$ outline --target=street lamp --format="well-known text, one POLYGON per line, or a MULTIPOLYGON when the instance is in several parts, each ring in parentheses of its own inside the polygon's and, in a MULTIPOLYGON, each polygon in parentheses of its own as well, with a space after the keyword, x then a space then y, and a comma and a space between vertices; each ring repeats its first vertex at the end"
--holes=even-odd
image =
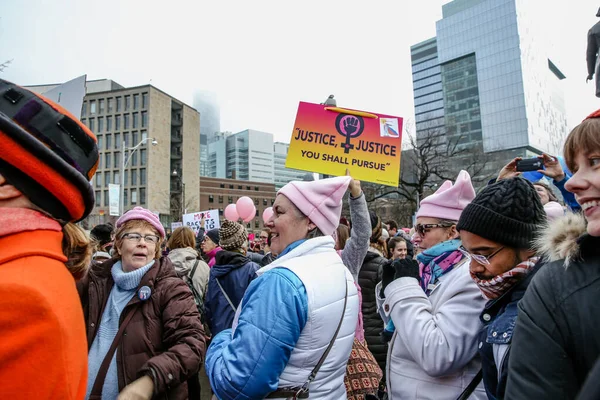
POLYGON ((179 175, 177 169, 173 169, 172 176, 177 178, 181 184, 182 186, 182 190, 180 196, 180 213, 182 217, 186 210, 184 209, 185 201, 185 184, 182 179, 179 175))
POLYGON ((140 146, 150 140, 153 146, 156 146, 158 143, 155 138, 144 138, 136 146, 129 148, 126 147, 126 143, 124 140, 122 143, 122 155, 120 171, 120 188, 119 205, 119 209, 122 216, 124 213, 124 177, 125 169, 127 165, 131 159, 133 154, 137 151, 140 146), (125 158, 125 154, 126 150, 130 152, 126 160, 125 158))

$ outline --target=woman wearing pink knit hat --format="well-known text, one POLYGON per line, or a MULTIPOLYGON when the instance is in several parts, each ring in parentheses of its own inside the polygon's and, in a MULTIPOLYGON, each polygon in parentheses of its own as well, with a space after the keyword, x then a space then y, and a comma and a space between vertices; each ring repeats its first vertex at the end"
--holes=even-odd
MULTIPOLYGON (((388 323, 386 330, 390 339, 386 377, 389 399, 429 398, 455 400, 468 387, 478 385, 479 361, 474 359, 477 353, 477 337, 481 327, 479 316, 486 303, 469 274, 469 261, 459 249, 461 243, 456 225, 464 208, 476 197, 468 172, 461 170, 454 184, 448 180, 432 195, 422 200, 417 216, 416 230, 421 239, 419 245, 423 252, 416 256, 417 261, 407 259, 391 261, 384 266, 381 286, 377 289, 382 316, 388 323)), ((485 391, 481 388, 474 391, 470 399, 486 399, 485 391)))
POLYGON ((197 373, 204 357, 206 343, 205 336, 193 295, 185 282, 177 274, 168 257, 161 257, 161 244, 165 238, 165 231, 157 216, 150 211, 141 207, 136 207, 121 216, 117 221, 114 246, 115 257, 100 264, 94 264, 86 277, 77 284, 83 308, 88 338, 88 379, 86 399, 105 399, 128 398, 145 399, 158 398, 181 399, 195 398, 188 391, 188 382, 197 383, 197 373))
POLYGON ((339 222, 343 197, 351 180, 349 176, 309 182, 290 182, 279 191, 273 207, 274 213, 266 225, 272 232, 271 250, 279 255, 275 261, 257 272, 258 277, 250 284, 237 311, 232 330, 228 329, 215 336, 207 354, 206 367, 213 391, 219 399, 248 398, 287 398, 310 393, 310 399, 346 399, 344 380, 346 364, 352 348, 358 317, 358 297, 353 277, 334 248, 335 242, 332 236, 339 222))

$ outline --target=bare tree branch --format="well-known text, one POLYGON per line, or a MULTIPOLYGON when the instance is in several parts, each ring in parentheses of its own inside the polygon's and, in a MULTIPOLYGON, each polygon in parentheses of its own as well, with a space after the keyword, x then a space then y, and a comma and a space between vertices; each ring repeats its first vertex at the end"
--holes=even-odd
POLYGON ((12 59, 4 62, 0 63, 0 73, 1 73, 11 64, 13 60, 12 59))

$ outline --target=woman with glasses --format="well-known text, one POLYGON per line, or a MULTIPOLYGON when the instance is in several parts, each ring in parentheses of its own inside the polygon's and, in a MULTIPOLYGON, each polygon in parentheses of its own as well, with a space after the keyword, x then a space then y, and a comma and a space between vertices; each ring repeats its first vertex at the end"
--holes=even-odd
POLYGON ((86 277, 77 284, 87 326, 88 352, 88 378, 86 399, 114 399, 118 398, 152 399, 188 399, 187 380, 195 379, 204 357, 206 346, 204 331, 192 293, 185 282, 178 277, 172 264, 167 258, 160 258, 160 246, 165 237, 165 231, 157 216, 143 207, 136 207, 120 217, 117 222, 114 248, 116 257, 101 264, 94 264, 86 277))
MULTIPOLYGON (((381 288, 377 288, 382 316, 387 323, 386 332, 392 332, 388 351, 387 378, 388 396, 392 399, 417 399, 455 400, 475 380, 481 364, 477 358, 477 336, 481 327, 479 315, 485 303, 477 287, 469 275, 469 258, 459 250, 461 244, 456 225, 464 208, 476 197, 468 172, 461 170, 454 185, 448 180, 433 194, 422 201, 417 216, 416 230, 420 238, 419 246, 424 251, 416 256, 416 261, 407 258, 390 261, 384 265, 381 288)), ((485 399, 484 389, 477 389, 470 399, 485 399)))
MULTIPOLYGON (((541 200, 532 184, 521 178, 512 178, 499 181, 483 189, 471 203, 464 209, 458 224, 462 242, 461 250, 466 257, 470 257, 470 274, 487 302, 479 318, 484 326, 479 335, 478 351, 482 361, 482 376, 489 400, 504 398, 508 374, 509 350, 512 343, 513 331, 517 317, 517 304, 522 298, 538 267, 538 260, 533 249, 533 240, 541 231, 546 223, 546 216, 541 200)), ((534 398, 518 396, 513 398, 534 398)), ((550 396, 538 398, 556 398, 550 396)))

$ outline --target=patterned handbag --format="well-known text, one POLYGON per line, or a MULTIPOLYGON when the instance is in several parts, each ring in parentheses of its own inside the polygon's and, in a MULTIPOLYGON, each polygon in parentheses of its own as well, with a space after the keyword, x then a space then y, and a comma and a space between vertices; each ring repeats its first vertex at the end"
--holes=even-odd
POLYGON ((353 344, 351 353, 347 364, 346 373, 344 380, 348 399, 353 400, 365 400, 368 395, 377 396, 378 392, 378 387, 383 375, 381 369, 373 355, 368 348, 366 342, 362 342, 355 338, 353 344))

